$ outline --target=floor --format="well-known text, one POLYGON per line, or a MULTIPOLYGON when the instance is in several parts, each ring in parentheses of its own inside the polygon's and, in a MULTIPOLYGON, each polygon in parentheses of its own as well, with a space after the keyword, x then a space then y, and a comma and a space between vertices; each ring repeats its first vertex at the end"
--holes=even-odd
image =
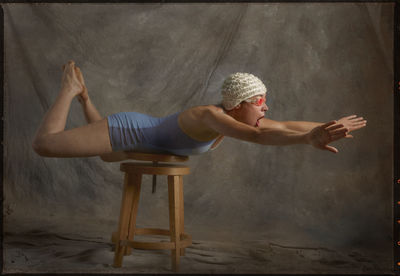
MULTIPOLYGON (((54 226, 31 222, 18 223, 9 221, 5 224, 4 245, 4 273, 95 273, 172 273, 170 266, 170 252, 162 250, 147 251, 143 250, 133 250, 132 255, 124 257, 122 268, 112 268, 113 256, 113 245, 110 240, 110 232, 102 230, 108 227, 90 229, 84 224, 72 231, 54 226)), ((391 260, 378 252, 367 252, 363 250, 336 250, 328 248, 310 248, 292 247, 272 240, 230 241, 204 240, 193 237, 193 246, 186 248, 186 256, 181 258, 180 273, 265 273, 340 273, 391 274, 391 260)), ((150 240, 158 237, 146 237, 150 240)))

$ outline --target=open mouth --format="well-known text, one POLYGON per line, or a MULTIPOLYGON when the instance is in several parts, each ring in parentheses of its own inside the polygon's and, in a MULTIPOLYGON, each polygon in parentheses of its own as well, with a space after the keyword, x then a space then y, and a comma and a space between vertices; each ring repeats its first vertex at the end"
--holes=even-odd
POLYGON ((258 127, 261 119, 265 117, 264 116, 260 117, 258 120, 257 118, 256 127, 258 127))

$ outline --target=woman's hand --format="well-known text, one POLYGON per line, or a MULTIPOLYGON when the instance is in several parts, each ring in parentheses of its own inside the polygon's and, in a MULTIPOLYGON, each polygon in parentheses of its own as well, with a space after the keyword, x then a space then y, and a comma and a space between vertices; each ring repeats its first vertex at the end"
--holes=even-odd
MULTIPOLYGON (((342 124, 344 127, 348 129, 348 132, 350 132, 361 128, 366 126, 367 121, 362 119, 364 118, 362 117, 357 117, 357 115, 352 115, 350 116, 344 117, 338 120, 338 123, 342 124)), ((351 135, 346 135, 346 138, 353 138, 353 136, 351 135)))
POLYGON ((332 121, 323 125, 313 128, 307 135, 307 139, 310 144, 315 147, 322 150, 328 150, 334 153, 336 153, 339 151, 334 147, 327 145, 332 142, 340 139, 346 137, 348 130, 344 125, 336 121, 332 121))

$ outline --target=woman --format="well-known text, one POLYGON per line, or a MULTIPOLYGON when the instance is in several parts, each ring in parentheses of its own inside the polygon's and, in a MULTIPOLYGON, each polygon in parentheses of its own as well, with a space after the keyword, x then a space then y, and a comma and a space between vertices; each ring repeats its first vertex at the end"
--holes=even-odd
POLYGON ((290 121, 286 122, 279 122, 264 118, 265 113, 268 109, 266 103, 266 88, 258 78, 250 74, 244 73, 233 74, 225 80, 222 90, 222 107, 213 105, 199 106, 161 118, 157 118, 134 112, 123 112, 111 115, 103 119, 90 100, 81 71, 75 65, 74 61, 69 61, 63 68, 63 74, 60 92, 55 102, 46 114, 36 134, 32 145, 35 152, 42 156, 49 157, 86 157, 99 155, 104 161, 116 161, 121 159, 123 151, 163 152, 181 155, 199 154, 217 146, 222 140, 225 135, 242 140, 267 145, 309 144, 317 148, 337 153, 337 149, 327 144, 345 137, 353 138, 347 133, 366 126, 366 120, 355 115, 345 117, 337 121, 331 121, 327 123, 301 122, 290 121), (71 102, 76 95, 82 105, 88 125, 68 130, 64 130, 71 102))

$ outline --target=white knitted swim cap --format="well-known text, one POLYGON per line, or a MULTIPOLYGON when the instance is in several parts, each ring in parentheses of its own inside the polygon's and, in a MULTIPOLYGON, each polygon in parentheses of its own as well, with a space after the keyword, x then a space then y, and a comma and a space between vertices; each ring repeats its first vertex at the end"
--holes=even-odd
POLYGON ((228 76, 225 80, 223 84, 221 93, 223 98, 222 104, 226 110, 230 110, 243 101, 257 95, 264 94, 268 91, 262 81, 254 75, 247 73, 235 73, 228 76))

